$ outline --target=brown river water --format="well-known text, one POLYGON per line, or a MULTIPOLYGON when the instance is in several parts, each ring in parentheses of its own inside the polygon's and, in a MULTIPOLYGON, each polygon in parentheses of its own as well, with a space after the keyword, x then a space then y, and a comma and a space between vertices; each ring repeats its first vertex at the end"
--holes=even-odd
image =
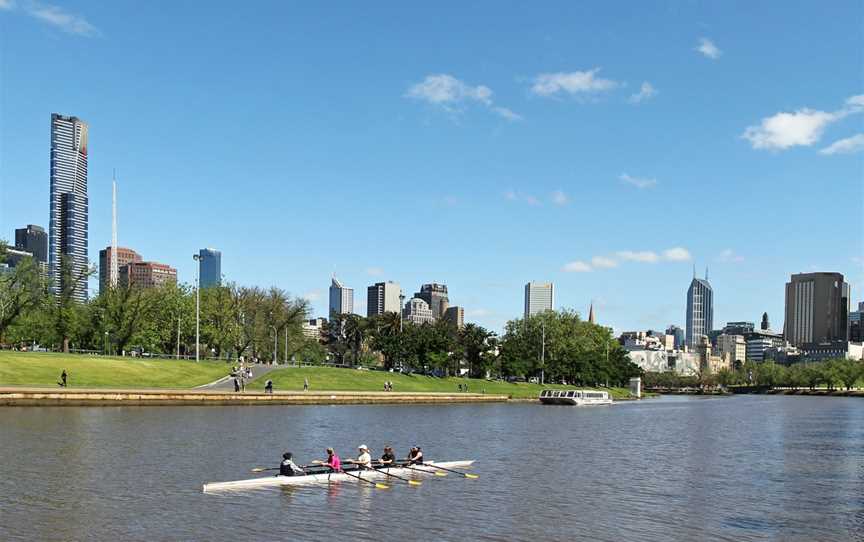
POLYGON ((83 407, 0 407, 0 540, 54 541, 127 540, 486 540, 490 541, 615 540, 777 540, 864 541, 864 399, 851 398, 741 396, 725 398, 670 397, 592 408, 514 404, 431 406, 83 407), (283 451, 291 450, 300 464, 322 457, 325 446, 334 446, 343 458, 365 443, 379 455, 384 444, 393 444, 401 457, 412 444, 421 444, 429 460, 476 459, 474 481, 454 475, 427 478, 419 488, 396 482, 386 491, 355 482, 296 488, 273 488, 223 494, 202 494, 202 483, 249 478, 251 467, 277 465, 283 451))

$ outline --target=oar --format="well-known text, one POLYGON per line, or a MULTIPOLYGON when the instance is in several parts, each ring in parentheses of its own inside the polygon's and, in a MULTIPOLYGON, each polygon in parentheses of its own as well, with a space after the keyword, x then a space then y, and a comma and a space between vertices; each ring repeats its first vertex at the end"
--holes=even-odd
POLYGON ((400 468, 403 468, 418 472, 429 474, 433 474, 440 477, 446 477, 448 474, 444 472, 436 471, 431 471, 415 468, 406 464, 404 465, 400 465, 400 468))
POLYGON ((364 482, 374 485, 377 489, 388 489, 389 487, 388 485, 378 482, 374 482, 371 480, 365 479, 358 475, 352 474, 343 470, 340 471, 340 472, 364 482))
POLYGON ((420 464, 423 466, 439 469, 457 474, 462 476, 466 478, 475 479, 479 478, 479 475, 467 473, 460 472, 455 470, 442 467, 432 464, 420 464))
POLYGON ((381 472, 386 475, 406 482, 410 485, 417 486, 422 485, 422 482, 417 480, 413 480, 398 476, 381 469, 391 468, 388 466, 380 465, 374 469, 379 472, 381 472))
MULTIPOLYGON (((280 467, 262 468, 264 467, 256 467, 252 469, 251 468, 251 472, 257 473, 262 472, 276 470, 280 470, 280 467)), ((307 468, 314 467, 320 467, 320 464, 315 464, 311 465, 306 465, 299 467, 305 471, 307 468)))

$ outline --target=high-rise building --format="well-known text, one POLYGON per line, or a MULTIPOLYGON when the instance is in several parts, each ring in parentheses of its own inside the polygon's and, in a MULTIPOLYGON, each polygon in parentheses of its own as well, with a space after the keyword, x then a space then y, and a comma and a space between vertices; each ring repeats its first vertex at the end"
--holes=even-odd
POLYGON ((786 340, 798 348, 806 344, 847 340, 848 327, 848 316, 850 305, 850 285, 845 282, 842 274, 829 272, 808 273, 794 274, 786 285, 784 335, 786 340))
POLYGON ((665 333, 674 337, 673 343, 675 349, 682 349, 685 343, 685 330, 676 325, 671 325, 666 329, 665 333))
MULTIPOLYGON (((110 283, 110 273, 113 258, 112 247, 109 246, 99 251, 99 281, 100 293, 106 291, 110 283)), ((119 270, 126 266, 127 264, 135 262, 141 262, 142 258, 137 252, 131 249, 122 247, 117 247, 117 259, 118 279, 119 281, 119 270)))
POLYGON ((743 335, 734 335, 723 333, 717 339, 717 353, 721 356, 725 356, 727 361, 733 364, 737 362, 743 363, 746 359, 747 346, 743 335))
POLYGON ((849 325, 849 342, 864 342, 864 302, 859 302, 857 311, 853 311, 849 313, 848 323, 849 325))
POLYGON ((199 250, 199 257, 198 261, 199 267, 199 279, 201 288, 216 287, 220 286, 222 277, 221 268, 221 252, 212 248, 204 248, 199 250))
POLYGON ((464 308, 460 306, 449 306, 445 312, 444 316, 444 320, 451 324, 455 329, 459 330, 464 327, 464 308))
POLYGON ((368 287, 367 292, 367 316, 370 317, 388 312, 400 313, 400 301, 401 289, 399 284, 391 281, 380 282, 368 287))
POLYGON ((415 297, 407 302, 403 310, 402 317, 404 320, 417 325, 434 322, 433 312, 429 305, 425 300, 418 297, 415 297))
POLYGON ((554 310, 554 285, 550 282, 533 282, 526 283, 524 291, 524 317, 527 317, 547 311, 554 310))
POLYGON ((722 334, 731 335, 738 335, 745 336, 749 333, 752 333, 755 329, 755 324, 752 322, 740 321, 742 322, 727 322, 726 326, 722 329, 722 334))
POLYGON ((334 315, 344 314, 352 314, 353 310, 354 292, 353 288, 347 287, 340 281, 334 275, 331 279, 331 284, 329 290, 329 314, 331 319, 334 315))
POLYGON ((422 299, 426 301, 432 311, 433 318, 438 319, 443 317, 449 305, 447 285, 436 283, 429 283, 421 286, 420 292, 416 293, 414 297, 422 299))
POLYGON ((68 286, 73 288, 72 297, 79 301, 86 301, 88 297, 86 275, 88 267, 88 209, 89 203, 87 193, 88 125, 76 117, 63 116, 55 113, 51 117, 50 186, 49 260, 48 264, 49 274, 54 283, 52 287, 55 293, 67 286, 62 282, 68 278, 76 283, 68 286), (62 272, 63 261, 68 262, 68 275, 62 272))
POLYGON ((760 329, 748 334, 745 336, 746 346, 746 360, 752 362, 761 362, 765 360, 766 352, 770 349, 775 349, 785 347, 785 342, 781 334, 773 332, 769 329, 765 330, 760 329))
POLYGON ((766 331, 770 329, 770 324, 767 312, 764 312, 762 317, 761 324, 760 326, 761 330, 766 331))
POLYGON ((701 344, 700 340, 702 336, 708 337, 713 329, 713 291, 708 281, 706 271, 706 279, 699 279, 694 276, 688 289, 687 295, 686 318, 686 337, 687 345, 692 349, 701 344))
POLYGON ((165 264, 154 262, 136 261, 138 262, 132 262, 120 268, 120 272, 119 281, 122 286, 129 286, 145 288, 151 288, 161 286, 171 282, 176 283, 176 279, 177 273, 175 269, 165 264))
POLYGON ((31 253, 37 262, 47 267, 48 257, 48 236, 44 229, 37 225, 28 224, 25 228, 15 229, 15 249, 22 250, 31 253))

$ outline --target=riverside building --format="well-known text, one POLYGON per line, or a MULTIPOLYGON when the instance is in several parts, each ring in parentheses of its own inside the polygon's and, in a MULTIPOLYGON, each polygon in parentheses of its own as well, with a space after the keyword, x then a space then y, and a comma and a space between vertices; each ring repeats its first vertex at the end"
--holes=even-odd
POLYGON ((829 272, 808 273, 794 274, 786 285, 784 335, 786 340, 794 346, 799 347, 810 344, 846 341, 848 337, 848 316, 850 305, 850 285, 845 282, 842 274, 829 272))
POLYGON ((414 297, 422 299, 428 304, 432 312, 433 318, 438 319, 443 318, 449 306, 448 290, 446 284, 432 283, 421 285, 420 292, 415 293, 414 297))
POLYGON ((353 313, 354 290, 346 286, 334 276, 331 277, 331 284, 329 288, 329 315, 331 319, 336 315, 353 313))
MULTIPOLYGON (((109 246, 99 251, 99 279, 100 293, 107 290, 110 282, 110 272, 113 256, 112 251, 112 247, 109 246)), ((142 261, 142 257, 135 250, 122 247, 117 247, 117 270, 121 269, 131 263, 142 261)))
POLYGON ((554 310, 554 285, 550 282, 532 282, 526 284, 524 290, 524 317, 526 318, 547 311, 554 310))
POLYGON ((47 268, 48 256, 48 235, 41 226, 29 224, 24 228, 15 229, 15 248, 18 250, 29 252, 33 257, 43 268, 47 268))
POLYGON ((367 288, 367 317, 383 314, 386 312, 393 312, 399 314, 401 311, 401 306, 400 297, 402 292, 399 283, 390 281, 373 284, 367 288))
POLYGON ((701 344, 701 337, 710 335, 713 329, 713 291, 708 281, 706 270, 706 279, 693 278, 687 293, 686 320, 686 337, 687 345, 692 349, 701 344))
POLYGON ((73 289, 71 297, 83 303, 88 299, 87 280, 79 280, 86 274, 88 267, 88 219, 89 205, 87 185, 88 179, 88 125, 76 117, 56 114, 51 114, 50 183, 50 206, 48 271, 54 285, 52 289, 55 294, 67 286, 63 281, 71 278, 76 283, 68 286, 73 289), (63 262, 68 262, 68 274, 61 271, 63 262))
POLYGON ((216 287, 221 286, 221 280, 222 276, 221 267, 221 251, 211 248, 203 248, 199 250, 199 257, 198 261, 199 269, 199 280, 201 288, 216 287))
POLYGON ((402 314, 403 320, 419 325, 425 323, 431 323, 435 321, 432 310, 429 305, 425 300, 418 297, 414 297, 406 303, 402 314))

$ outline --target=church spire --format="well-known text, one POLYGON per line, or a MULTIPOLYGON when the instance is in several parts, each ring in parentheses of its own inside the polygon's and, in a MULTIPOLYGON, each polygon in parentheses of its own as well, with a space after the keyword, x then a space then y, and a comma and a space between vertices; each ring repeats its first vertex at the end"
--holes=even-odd
POLYGON ((595 317, 593 306, 593 300, 590 305, 589 310, 588 322, 592 324, 596 324, 595 317))

